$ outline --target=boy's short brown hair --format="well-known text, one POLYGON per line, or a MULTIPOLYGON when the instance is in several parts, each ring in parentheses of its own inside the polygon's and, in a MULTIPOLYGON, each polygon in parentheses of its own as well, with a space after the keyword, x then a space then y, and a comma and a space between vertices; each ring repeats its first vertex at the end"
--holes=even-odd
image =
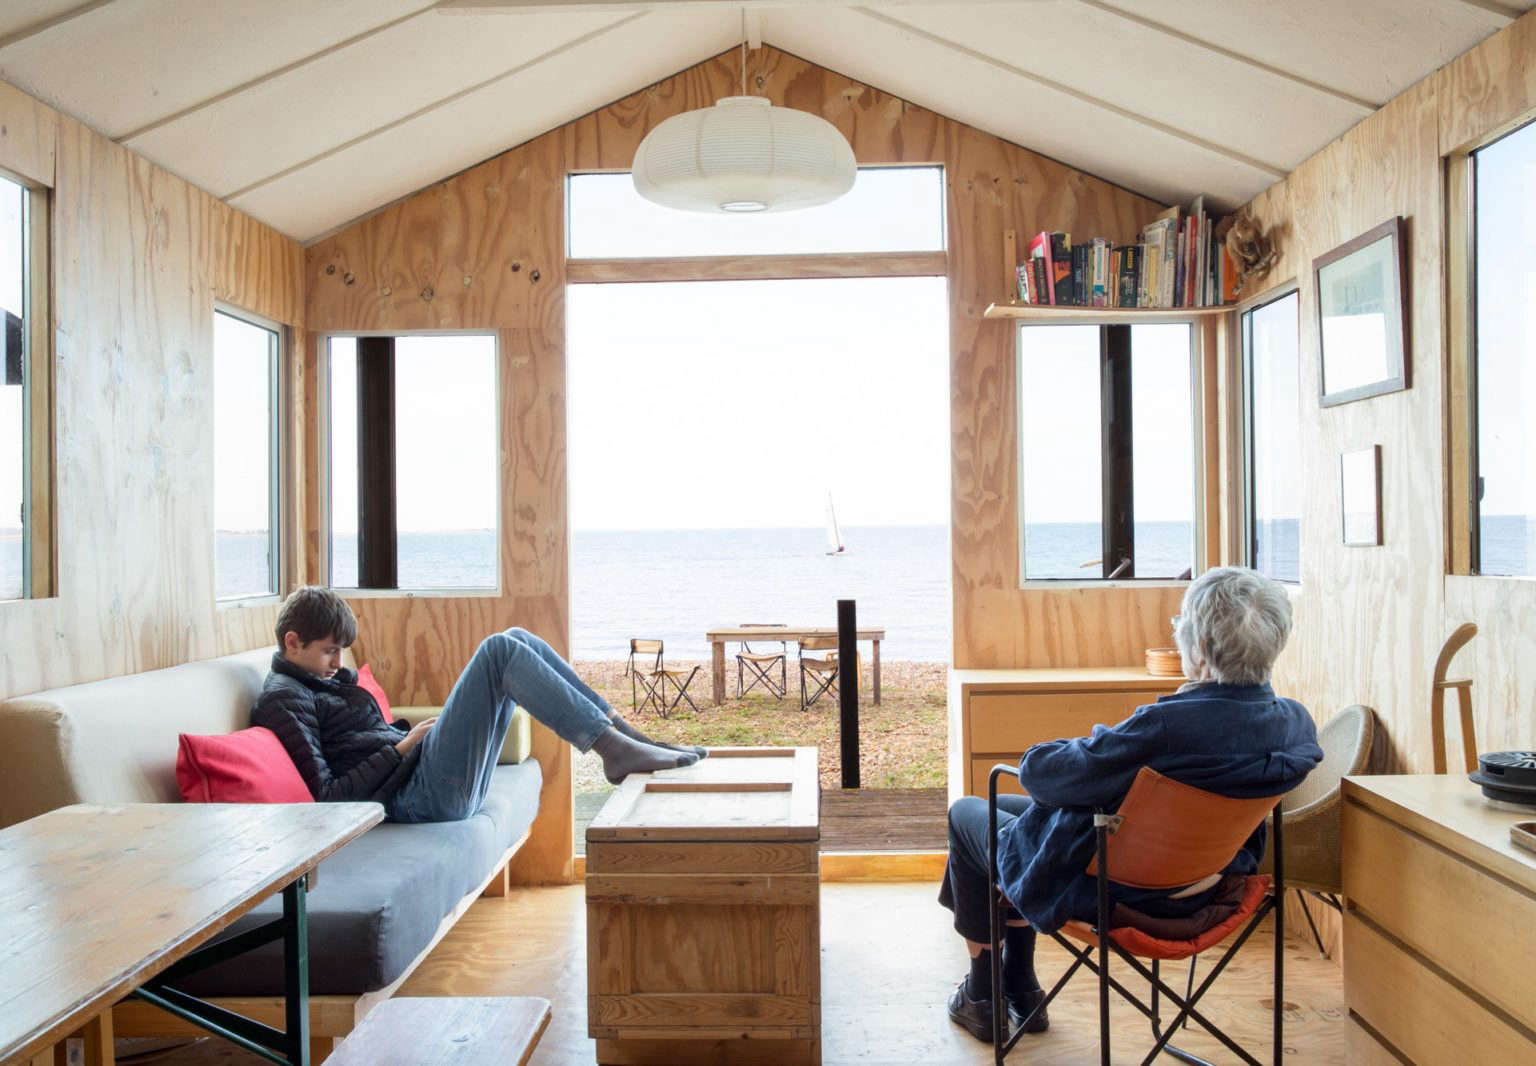
POLYGON ((279 650, 283 647, 285 632, 295 632, 303 645, 318 639, 332 638, 343 647, 349 647, 356 639, 357 627, 355 616, 344 600, 331 589, 317 586, 303 586, 289 595, 282 605, 277 620, 275 632, 279 650))

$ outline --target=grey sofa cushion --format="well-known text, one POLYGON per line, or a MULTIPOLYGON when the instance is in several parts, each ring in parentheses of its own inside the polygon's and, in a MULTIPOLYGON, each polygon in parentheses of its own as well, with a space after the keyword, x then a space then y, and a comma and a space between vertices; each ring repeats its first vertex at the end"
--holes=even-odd
MULTIPOLYGON (((527 830, 537 812, 542 776, 538 761, 532 760, 496 768, 485 807, 475 817, 459 822, 379 825, 320 864, 316 887, 308 895, 310 993, 356 995, 382 988, 396 980, 432 939, 445 915, 467 894, 485 881, 498 858, 527 830)), ((275 943, 185 979, 177 986, 201 996, 279 995, 283 992, 281 943, 275 943)), ((237 921, 229 930, 232 935, 282 916, 280 893, 237 921)))

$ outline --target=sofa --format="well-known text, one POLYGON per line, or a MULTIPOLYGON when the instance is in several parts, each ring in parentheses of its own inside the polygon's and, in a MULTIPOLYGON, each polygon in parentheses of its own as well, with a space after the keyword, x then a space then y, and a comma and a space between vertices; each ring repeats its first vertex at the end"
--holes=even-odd
MULTIPOLYGON (((528 716, 519 709, 483 810, 466 821, 415 825, 380 824, 321 863, 308 896, 311 1027, 319 1054, 390 994, 477 896, 505 892, 507 863, 526 838, 538 808, 542 777, 539 763, 528 755, 528 716)), ((17 697, 0 702, 0 828, 64 805, 181 802, 175 777, 179 734, 226 734, 246 727, 273 651, 264 649, 17 697)), ((281 1026, 281 944, 272 944, 185 981, 185 988, 281 1026)), ((185 1031, 184 1024, 141 1002, 119 1005, 114 1018, 118 1036, 164 1036, 185 1031)), ((231 927, 230 936, 281 915, 281 896, 266 901, 231 927)), ((394 707, 395 716, 411 719, 436 709, 394 707)))

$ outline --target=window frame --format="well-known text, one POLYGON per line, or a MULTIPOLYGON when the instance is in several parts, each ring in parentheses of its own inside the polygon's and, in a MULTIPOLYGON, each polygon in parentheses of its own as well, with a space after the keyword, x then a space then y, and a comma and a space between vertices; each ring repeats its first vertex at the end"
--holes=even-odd
POLYGON ((1481 572, 1481 519, 1478 399, 1477 262, 1477 202, 1476 153, 1536 124, 1536 112, 1527 112, 1488 131, 1484 136, 1447 154, 1443 159, 1446 227, 1446 324, 1448 329, 1446 427, 1447 531, 1445 562, 1447 575, 1490 581, 1536 582, 1536 574, 1485 574, 1481 572))
MULTIPOLYGON (((1254 435, 1254 385, 1251 316, 1258 311, 1293 296, 1297 298, 1297 362, 1298 424, 1302 408, 1300 388, 1301 360, 1301 305, 1299 284, 1291 283, 1268 290, 1237 308, 1238 374, 1240 392, 1242 469, 1241 476, 1241 556, 1246 567, 1257 569, 1256 489, 1254 435)), ((1301 588, 1300 561, 1299 557, 1296 581, 1266 575, 1286 587, 1301 588)))
MULTIPOLYGON (((1019 588, 1135 588, 1184 587, 1205 568, 1212 549, 1206 527, 1209 506, 1204 485, 1212 459, 1205 442, 1207 413, 1203 396, 1215 383, 1209 379, 1205 346, 1209 342, 1201 318, 1173 313, 1138 315, 1134 320, 1081 318, 1070 321, 1021 320, 1013 332, 1014 345, 1013 364, 1017 379, 1014 396, 1017 475, 1015 479, 1019 588), (1125 329, 1125 360, 1135 361, 1130 347, 1131 327, 1138 325, 1178 324, 1189 328, 1190 417, 1192 510, 1191 578, 1139 577, 1056 578, 1028 576, 1026 561, 1021 410, 1023 339, 1025 329, 1069 325, 1093 326, 1099 330, 1100 370, 1101 493, 1106 505, 1101 520, 1102 567, 1114 554, 1106 549, 1111 545, 1109 501, 1114 490, 1108 421, 1110 410, 1118 402, 1128 408, 1133 403, 1132 375, 1123 375, 1125 387, 1121 395, 1111 396, 1104 390, 1111 360, 1110 329, 1125 329)), ((1135 572, 1134 499, 1133 492, 1127 555, 1135 572)), ((1134 481, 1134 453, 1131 466, 1123 481, 1134 481)), ((1125 433, 1123 443, 1129 448, 1135 421, 1130 433, 1125 433)))
MULTIPOLYGON (((289 510, 284 473, 288 459, 285 428, 288 423, 283 398, 286 393, 288 371, 285 358, 288 342, 284 326, 266 317, 222 301, 215 301, 213 311, 268 332, 272 338, 269 344, 268 403, 271 420, 269 428, 269 547, 268 556, 270 591, 221 597, 217 593, 217 557, 215 553, 215 604, 221 608, 279 600, 288 586, 284 569, 288 562, 287 553, 283 550, 284 530, 283 522, 289 510)), ((217 523, 215 522, 215 548, 216 552, 217 523)))
MULTIPOLYGON (((497 399, 493 406, 493 438, 499 451, 502 446, 502 405, 500 401, 503 372, 501 331, 492 327, 427 330, 334 330, 318 333, 319 434, 322 450, 320 488, 322 493, 323 527, 319 548, 319 574, 325 587, 344 590, 348 598, 500 598, 505 580, 500 548, 503 531, 502 495, 504 486, 499 476, 495 481, 494 532, 496 578, 492 586, 398 588, 398 513, 390 537, 395 546, 395 587, 366 587, 333 585, 334 495, 332 472, 334 467, 333 394, 331 342, 336 339, 354 340, 447 337, 483 337, 491 340, 493 385, 497 399)), ((362 578, 361 544, 364 530, 359 525, 359 582, 362 578)), ((360 388, 363 376, 360 359, 356 370, 360 388)), ((357 472, 361 508, 362 470, 357 472)), ((391 441, 397 428, 391 420, 390 429, 391 441)), ((392 487, 395 479, 392 461, 390 479, 392 487)), ((363 421, 359 410, 358 423, 360 433, 363 421)), ((393 396, 393 369, 390 385, 393 396)))
POLYGON ((58 597, 58 531, 57 527, 54 406, 55 368, 52 346, 53 331, 52 312, 51 232, 52 188, 1 166, 0 176, 23 190, 21 228, 23 259, 21 306, 26 310, 22 339, 22 441, 21 586, 19 598, 0 599, 0 604, 58 597))

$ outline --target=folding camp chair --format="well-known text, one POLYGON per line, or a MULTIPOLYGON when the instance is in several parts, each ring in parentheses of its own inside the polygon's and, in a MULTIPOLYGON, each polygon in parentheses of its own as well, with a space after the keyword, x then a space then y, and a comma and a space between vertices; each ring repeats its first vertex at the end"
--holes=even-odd
POLYGON ((836 693, 839 662, 837 648, 839 639, 835 636, 807 636, 798 642, 800 672, 801 708, 805 710, 812 706, 828 691, 836 693), (806 651, 827 651, 823 657, 806 656, 806 651))
POLYGON ((695 665, 688 669, 680 669, 659 667, 651 673, 658 696, 657 710, 660 717, 667 718, 684 699, 696 713, 700 710, 688 693, 688 688, 701 669, 700 665, 695 665), (667 689, 669 682, 674 689, 671 701, 667 701, 667 689))
MULTIPOLYGON (((755 653, 748 642, 744 640, 736 657, 738 668, 738 699, 759 685, 765 688, 778 699, 782 699, 787 691, 787 642, 781 640, 779 653, 755 653), (744 672, 750 672, 754 679, 743 687, 744 672), (779 668, 780 677, 774 680, 772 673, 775 666, 779 668)), ((764 624, 744 623, 740 628, 785 628, 784 623, 764 624)))
MULTIPOLYGON (((1274 1065, 1282 1062, 1284 910, 1283 846, 1280 796, 1236 800, 1185 785, 1143 767, 1117 813, 1095 812, 1096 855, 1084 873, 1096 879, 1098 911, 1095 923, 1069 922, 1051 935, 1075 960, 1029 1016, 1043 1011, 1081 966, 1098 975, 1101 1063, 1110 1066, 1109 993, 1111 987, 1149 1019, 1156 1042, 1142 1062, 1147 1066, 1163 1051, 1184 1062, 1204 1066, 1211 1063, 1169 1043, 1176 1030, 1193 1019, 1249 1066, 1263 1066, 1197 1009, 1198 1002, 1266 916, 1275 913, 1272 1002, 1274 1065), (1190 940, 1161 940, 1134 927, 1112 925, 1109 882, 1140 888, 1173 889, 1195 884, 1222 871, 1252 833, 1272 814, 1274 874, 1245 877, 1241 898, 1234 912, 1190 940), (1150 1006, 1108 973, 1110 951, 1150 982, 1152 994, 1150 1006), (1242 931, 1195 990, 1193 957, 1227 939, 1241 925, 1242 931), (1160 962, 1190 958, 1189 983, 1182 997, 1161 979, 1160 962), (1159 997, 1166 996, 1179 1010, 1170 1024, 1162 1026, 1159 997), (1088 945, 1080 949, 1067 936, 1088 945)), ((995 1063, 1000 1066, 1027 1026, 1005 1038, 1007 1015, 1001 971, 1002 899, 997 887, 997 781, 1000 774, 1018 775, 1017 767, 998 764, 989 775, 989 879, 993 984, 993 1042, 995 1063)))
POLYGON ((631 638, 625 672, 632 680, 632 707, 637 713, 648 706, 654 706, 661 712, 661 698, 657 690, 657 680, 655 675, 662 667, 664 641, 660 640, 638 639, 631 638), (655 660, 648 665, 637 661, 637 657, 648 658, 653 655, 655 660), (648 694, 643 699, 638 696, 638 691, 644 691, 648 694))

